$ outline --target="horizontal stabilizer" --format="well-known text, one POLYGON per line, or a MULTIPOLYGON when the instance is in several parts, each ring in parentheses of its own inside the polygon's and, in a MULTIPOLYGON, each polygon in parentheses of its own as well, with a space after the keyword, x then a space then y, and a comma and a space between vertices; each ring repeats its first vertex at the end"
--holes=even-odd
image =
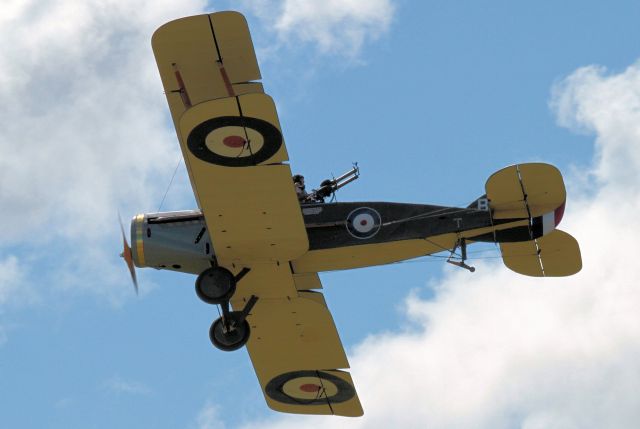
POLYGON ((556 277, 573 275, 581 270, 582 266, 581 255, 578 243, 572 236, 562 230, 554 230, 548 234, 535 240, 520 242, 500 243, 504 264, 511 270, 520 274, 537 277, 556 277))
POLYGON ((554 211, 565 203, 566 197, 566 192, 563 179, 558 169, 551 165, 543 163, 524 163, 507 167, 493 174, 487 181, 485 187, 493 219, 522 218, 535 218, 554 211))

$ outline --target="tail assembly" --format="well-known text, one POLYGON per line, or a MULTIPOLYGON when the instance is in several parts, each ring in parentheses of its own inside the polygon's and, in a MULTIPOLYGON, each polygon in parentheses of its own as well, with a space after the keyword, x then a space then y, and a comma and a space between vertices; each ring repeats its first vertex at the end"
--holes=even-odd
POLYGON ((499 240, 504 263, 509 268, 518 273, 531 276, 542 277, 568 276, 577 273, 582 267, 581 255, 578 243, 571 235, 555 228, 563 217, 566 199, 566 191, 562 177, 558 169, 551 165, 540 163, 528 163, 507 167, 493 174, 486 183, 486 192, 493 219, 529 219, 528 240, 499 240))

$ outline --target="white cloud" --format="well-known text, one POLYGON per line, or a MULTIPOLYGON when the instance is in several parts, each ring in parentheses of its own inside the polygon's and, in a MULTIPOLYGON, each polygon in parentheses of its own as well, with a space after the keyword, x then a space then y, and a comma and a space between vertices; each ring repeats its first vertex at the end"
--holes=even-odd
POLYGON ((14 255, 10 254, 0 260, 0 347, 8 340, 8 334, 12 328, 12 323, 4 321, 7 308, 12 307, 19 307, 37 302, 38 300, 38 295, 29 284, 24 266, 24 262, 14 255))
POLYGON ((38 302, 39 298, 37 292, 33 288, 29 280, 29 274, 27 271, 28 261, 20 258, 12 254, 7 254, 4 259, 0 259, 0 315, 3 308, 12 305, 19 307, 26 304, 32 304, 38 302))
POLYGON ((293 39, 305 43, 315 44, 321 53, 354 58, 358 56, 364 44, 369 41, 374 41, 387 32, 392 21, 395 10, 392 0, 327 0, 323 1, 293 0, 276 1, 272 0, 247 1, 245 5, 267 22, 275 31, 281 44, 286 43, 293 39))
POLYGON ((219 407, 214 404, 208 401, 200 411, 197 417, 196 422, 196 429, 225 429, 225 425, 220 415, 220 411, 219 407))
POLYGON ((0 29, 0 115, 3 119, 0 140, 0 247, 30 255, 23 263, 25 272, 39 271, 42 275, 38 284, 95 291, 109 295, 131 292, 121 286, 127 282, 126 270, 117 259, 119 235, 116 212, 118 208, 125 214, 156 209, 180 154, 150 45, 151 33, 169 19, 201 12, 206 3, 202 0, 171 1, 69 0, 51 0, 46 2, 12 1, 3 7, 0 29))
POLYGON ((152 393, 151 389, 143 383, 136 381, 126 380, 118 376, 115 376, 104 383, 104 387, 110 391, 116 393, 122 393, 134 395, 148 395, 152 393))
POLYGON ((602 68, 590 67, 578 70, 555 88, 553 101, 560 124, 594 132, 598 151, 593 167, 599 186, 573 194, 570 187, 568 211, 562 226, 581 242, 584 269, 574 277, 542 280, 518 276, 497 263, 480 264, 476 274, 451 270, 436 287, 436 296, 430 301, 411 295, 406 302, 408 321, 419 329, 375 335, 361 343, 351 355, 352 372, 366 414, 361 419, 326 417, 280 416, 247 427, 292 428, 307 424, 354 428, 373 427, 444 428, 634 428, 640 418, 640 399, 636 393, 640 382, 640 272, 635 268, 640 252, 636 242, 640 229, 636 218, 640 208, 640 108, 640 62, 618 75, 607 75, 602 68))
POLYGON ((5 125, 0 132, 0 205, 12 208, 3 211, 0 234, 6 242, 35 239, 39 242, 54 237, 91 239, 104 236, 115 217, 115 208, 119 204, 129 207, 135 201, 141 208, 153 205, 166 182, 158 183, 158 177, 165 177, 179 153, 172 130, 167 126, 165 102, 150 47, 150 36, 154 29, 168 19, 198 10, 202 2, 195 1, 176 7, 171 2, 71 1, 58 0, 41 3, 24 2, 13 8, 13 17, 0 28, 0 53, 4 59, 0 67, 0 94, 3 100, 0 110, 5 125))
POLYGON ((595 173, 598 180, 603 184, 630 186, 636 191, 640 188, 640 180, 636 169, 640 164, 640 123, 637 119, 640 115, 640 62, 629 67, 622 73, 608 76, 605 67, 591 66, 581 68, 555 86, 552 106, 556 113, 559 124, 576 131, 594 132, 596 136, 597 163, 595 173))
POLYGON ((24 275, 17 259, 14 255, 10 255, 3 260, 0 260, 0 306, 6 303, 9 299, 16 291, 20 286, 24 275))

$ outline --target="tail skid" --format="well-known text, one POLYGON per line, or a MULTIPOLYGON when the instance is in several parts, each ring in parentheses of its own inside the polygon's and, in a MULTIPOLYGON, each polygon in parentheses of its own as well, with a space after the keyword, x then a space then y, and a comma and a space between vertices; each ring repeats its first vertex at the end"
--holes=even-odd
POLYGON ((475 267, 467 265, 465 262, 467 260, 466 241, 464 238, 460 238, 452 250, 450 255, 446 262, 459 267, 467 270, 471 272, 471 273, 475 272, 475 267), (461 256, 458 258, 454 256, 456 250, 459 246, 461 250, 461 256))

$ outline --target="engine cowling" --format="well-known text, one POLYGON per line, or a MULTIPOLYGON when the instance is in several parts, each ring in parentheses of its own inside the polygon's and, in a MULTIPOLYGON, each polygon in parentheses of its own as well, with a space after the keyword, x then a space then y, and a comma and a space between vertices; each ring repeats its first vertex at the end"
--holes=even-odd
POLYGON ((138 267, 149 267, 198 274, 210 266, 214 256, 213 248, 202 213, 196 210, 142 214, 136 215, 131 222, 132 255, 134 264, 138 267))

